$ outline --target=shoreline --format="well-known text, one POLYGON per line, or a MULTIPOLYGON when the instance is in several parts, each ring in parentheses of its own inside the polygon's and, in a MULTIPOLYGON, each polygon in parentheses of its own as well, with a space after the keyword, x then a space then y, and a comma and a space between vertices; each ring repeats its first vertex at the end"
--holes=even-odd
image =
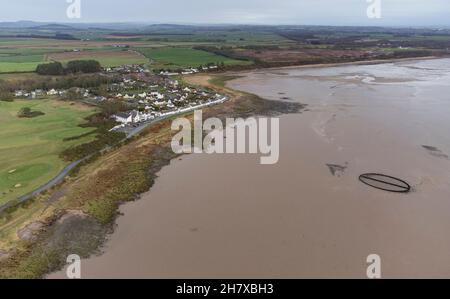
MULTIPOLYGON (((447 273, 424 253, 427 248, 427 241, 445 245, 432 247, 438 257, 448 258, 447 235, 445 231, 449 223, 441 205, 446 193, 423 180, 446 176, 446 166, 421 149, 423 129, 413 130, 421 125, 402 122, 403 133, 409 132, 406 139, 391 145, 392 138, 398 137, 398 131, 390 129, 404 115, 403 110, 410 105, 402 100, 407 96, 402 88, 383 104, 383 110, 372 109, 381 103, 382 92, 366 100, 379 99, 358 112, 347 106, 347 111, 340 111, 341 105, 330 105, 323 118, 316 112, 285 116, 283 134, 296 134, 299 138, 284 143, 283 161, 277 166, 267 172, 242 158, 184 156, 181 162, 172 159, 174 165, 163 169, 155 186, 136 203, 122 206, 121 210, 126 216, 117 218, 117 230, 108 241, 104 255, 85 261, 86 278, 137 275, 141 277, 199 277, 207 275, 217 278, 231 276, 242 278, 258 275, 262 278, 269 278, 276 274, 285 277, 333 276, 360 277, 367 254, 376 251, 387 261, 383 274, 387 277, 441 275, 447 273), (356 179, 361 172, 377 170, 400 176, 417 187, 416 192, 406 195, 381 193, 361 185, 356 179), (332 114, 338 114, 337 121, 329 126, 347 134, 335 142, 324 142, 329 136, 319 134, 311 124, 324 125, 332 114), (421 223, 414 220, 421 214, 437 232, 431 237, 421 223), (182 197, 196 189, 195 179, 205 183, 205 191, 195 196, 182 197), (385 134, 366 139, 358 132, 374 129, 385 134), (242 167, 242 175, 227 177, 237 167, 242 167), (417 257, 421 266, 404 267, 417 257), (215 195, 213 200, 205 201, 221 187, 225 191, 215 195), (252 191, 247 190, 249 186, 257 186, 263 182, 270 182, 252 191), (379 152, 373 144, 385 146, 386 152, 379 152), (358 115, 354 118, 345 117, 350 109, 358 115), (120 261, 125 253, 130 258, 125 263, 120 261), (410 249, 405 256, 399 251, 406 247, 410 249), (186 174, 195 174, 194 178, 183 180, 186 174), (395 107, 395 99, 406 105, 395 107), (215 239, 215 236, 227 236, 226 240, 215 239), (415 134, 419 136, 418 140, 410 141, 415 134), (424 203, 424 198, 429 196, 433 199, 424 203), (176 248, 175 243, 183 244, 182 248, 176 248), (190 268, 182 261, 190 261, 190 268), (329 165, 339 168, 336 172, 329 165), (171 182, 179 182, 175 188, 171 182), (241 192, 249 192, 245 198, 241 192), (228 225, 230 217, 234 225, 228 225), (283 259, 277 258, 281 251, 283 259), (411 238, 410 232, 418 237, 411 238), (416 162, 406 164, 410 159, 416 162), (227 243, 234 244, 228 249, 227 243)), ((278 83, 261 82, 256 75, 256 86, 244 78, 242 84, 229 83, 231 87, 269 97, 282 90, 298 100, 303 90, 292 83, 289 88, 277 90, 278 83)), ((359 97, 348 99, 346 94, 333 99, 332 104, 361 104, 359 97)), ((305 80, 304 86, 321 94, 327 93, 328 89, 314 88, 316 83, 305 80)), ((438 134, 425 144, 436 145, 447 154, 449 146, 441 147, 438 134)), ((421 115, 416 118, 427 123, 427 112, 419 108, 421 115)), ((404 69, 398 65, 386 65, 381 72, 392 69, 404 69)), ((213 82, 222 82, 233 77, 216 78, 213 82)), ((64 277, 64 271, 49 277, 64 277)), ((339 69, 332 72, 345 73, 347 69, 339 69)), ((205 82, 209 76, 196 76, 205 82)), ((314 99, 306 100, 314 108, 314 99)), ((377 73, 377 66, 369 69, 377 73)), ((330 88, 335 83, 326 83, 330 88)))
POLYGON ((91 157, 106 151, 115 146, 119 146, 128 140, 139 134, 144 130, 149 127, 170 118, 192 112, 196 109, 220 104, 228 100, 225 98, 216 101, 183 110, 178 111, 141 124, 140 126, 135 129, 122 140, 112 146, 108 146, 95 153, 90 154, 87 156, 72 162, 66 166, 53 178, 44 184, 27 193, 22 195, 15 199, 0 205, 0 214, 3 212, 16 206, 24 203, 50 190, 65 180, 72 170, 85 161, 89 160, 91 157))
MULTIPOLYGON (((74 196, 79 200, 80 195, 83 200, 83 205, 70 209, 64 208, 49 218, 45 225, 45 230, 50 232, 57 231, 59 227, 70 224, 60 221, 66 215, 70 215, 70 211, 77 210, 87 215, 82 217, 78 215, 70 216, 78 221, 86 223, 93 227, 101 226, 105 229, 99 233, 94 232, 92 237, 101 238, 100 247, 87 248, 87 253, 81 257, 86 258, 92 255, 105 244, 106 236, 113 232, 113 228, 118 216, 119 207, 128 202, 139 200, 141 196, 152 188, 159 171, 165 166, 169 165, 177 156, 172 153, 170 147, 167 146, 170 141, 170 119, 147 129, 139 138, 133 139, 122 148, 116 149, 104 155, 90 165, 85 166, 80 177, 66 184, 61 188, 77 189, 81 187, 88 190, 74 196), (119 189, 123 193, 114 194, 115 190, 106 185, 107 189, 102 189, 102 185, 95 185, 96 180, 102 179, 102 172, 109 163, 115 169, 123 166, 124 162, 139 168, 130 173, 135 176, 137 171, 139 178, 136 183, 136 178, 125 175, 125 181, 117 180, 111 185, 119 189), (112 200, 105 198, 109 195, 115 196, 112 200), (133 184, 133 188, 129 190, 127 184, 133 184), (94 192, 100 199, 88 192, 94 192), (133 159, 124 159, 128 155, 133 159), (92 205, 90 210, 86 205, 92 205), (99 190, 89 190, 95 188, 99 190)), ((226 81, 234 79, 229 75, 237 73, 224 72, 219 74, 206 73, 182 77, 190 84, 204 84, 208 87, 230 96, 230 100, 220 105, 208 108, 204 115, 219 117, 236 116, 247 117, 251 115, 278 113, 278 114, 293 113, 300 113, 305 106, 296 106, 288 107, 286 102, 265 100, 257 96, 236 90, 226 86, 226 81), (211 82, 215 80, 224 83, 223 86, 217 82, 211 82)), ((14 269, 16 263, 22 264, 33 263, 35 258, 42 259, 32 255, 30 247, 24 253, 17 255, 19 259, 24 258, 25 262, 16 259, 12 264, 14 269)), ((32 247, 44 248, 53 241, 54 236, 50 233, 45 235, 32 247)), ((49 266, 45 263, 43 272, 30 273, 31 277, 45 277, 48 273, 49 266)), ((64 265, 64 261, 59 260, 49 267, 52 273, 64 265)), ((347 65, 353 63, 327 65, 301 66, 301 68, 315 67, 329 67, 347 65)), ((393 61, 372 61, 371 64, 389 63, 393 61)), ((0 277, 11 277, 8 273, 4 274, 0 271, 0 277)), ((356 63, 362 65, 369 63, 365 61, 356 63)), ((421 59, 402 59, 399 61, 410 60, 423 60, 421 59)), ((300 66, 292 66, 283 68, 297 68, 300 66)), ((0 270, 3 265, 0 260, 0 270)), ((46 253, 42 253, 44 258, 46 253)), ((238 72, 245 73, 250 71, 238 72)))
MULTIPOLYGON (((41 195, 32 201, 17 207, 8 217, 12 219, 23 217, 24 212, 28 217, 23 222, 12 224, 0 224, 0 229, 7 229, 4 233, 7 244, 13 242, 7 250, 0 260, 0 277, 9 278, 42 278, 64 267, 67 255, 82 249, 80 256, 84 259, 96 254, 102 249, 109 234, 113 232, 116 220, 120 213, 119 209, 122 204, 139 200, 140 196, 151 189, 160 170, 178 156, 173 153, 170 147, 171 138, 173 134, 171 130, 171 117, 144 129, 141 134, 126 141, 124 145, 102 154, 95 160, 78 170, 76 177, 70 178, 53 192, 41 195), (20 230, 28 239, 22 239, 16 234, 20 230), (63 190, 55 199, 49 200, 59 190, 63 190), (76 228, 82 227, 83 234, 76 234, 76 228), (72 236, 73 240, 67 240, 67 235, 72 236)), ((294 113, 299 113, 305 106, 298 104, 284 103, 262 99, 256 96, 239 92, 211 83, 209 87, 228 96, 229 100, 219 105, 213 105, 203 110, 205 117, 216 117, 224 119, 228 117, 248 117, 252 115, 294 113)), ((192 121, 193 115, 191 113, 185 116, 192 121)), ((213 77, 208 75, 209 80, 213 77)))
POLYGON ((429 60, 450 58, 450 56, 441 56, 443 57, 435 56, 426 56, 422 57, 399 58, 393 59, 383 59, 369 60, 348 62, 326 63, 319 64, 299 65, 295 65, 263 68, 259 67, 245 70, 226 71, 221 74, 235 74, 253 72, 258 71, 271 70, 294 69, 322 68, 333 67, 345 66, 360 65, 372 65, 394 63, 399 62, 412 61, 429 60))

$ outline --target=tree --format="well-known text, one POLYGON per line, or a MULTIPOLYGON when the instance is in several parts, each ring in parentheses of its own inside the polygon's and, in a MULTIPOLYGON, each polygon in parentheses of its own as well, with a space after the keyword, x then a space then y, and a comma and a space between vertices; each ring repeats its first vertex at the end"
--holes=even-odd
POLYGON ((43 64, 39 64, 36 69, 36 71, 38 74, 45 75, 60 75, 64 74, 64 69, 61 63, 59 62, 51 62, 53 63, 43 64))
POLYGON ((40 111, 33 111, 28 107, 24 107, 20 109, 17 115, 20 118, 30 118, 39 116, 44 115, 44 113, 40 111))
POLYGON ((17 115, 17 116, 22 118, 23 117, 29 117, 31 114, 31 109, 28 107, 24 107, 20 109, 17 115))
POLYGON ((73 61, 69 61, 67 64, 66 71, 69 73, 80 73, 78 72, 85 73, 93 73, 100 72, 101 70, 101 66, 99 62, 95 60, 75 60, 73 61))
POLYGON ((0 101, 13 101, 12 94, 12 93, 7 90, 5 90, 2 88, 0 88, 0 101))
POLYGON ((65 100, 73 101, 77 100, 81 100, 83 98, 81 93, 79 89, 80 88, 74 87, 67 89, 66 91, 62 97, 65 100))

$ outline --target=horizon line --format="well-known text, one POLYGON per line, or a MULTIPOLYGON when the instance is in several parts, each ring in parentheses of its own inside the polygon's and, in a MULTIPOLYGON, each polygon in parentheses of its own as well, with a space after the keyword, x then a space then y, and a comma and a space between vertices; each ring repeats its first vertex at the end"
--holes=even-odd
POLYGON ((163 22, 141 21, 53 21, 31 20, 15 20, 13 21, 0 21, 0 24, 9 23, 31 22, 32 23, 61 24, 79 25, 94 24, 119 24, 142 25, 167 25, 190 26, 266 26, 270 27, 283 26, 299 26, 322 27, 375 27, 384 28, 388 27, 395 28, 424 28, 443 27, 450 28, 450 25, 444 24, 416 25, 396 25, 382 24, 378 25, 360 24, 344 24, 340 25, 336 24, 316 24, 282 23, 272 23, 268 24, 260 23, 230 23, 226 22, 220 23, 206 23, 176 22, 163 22))

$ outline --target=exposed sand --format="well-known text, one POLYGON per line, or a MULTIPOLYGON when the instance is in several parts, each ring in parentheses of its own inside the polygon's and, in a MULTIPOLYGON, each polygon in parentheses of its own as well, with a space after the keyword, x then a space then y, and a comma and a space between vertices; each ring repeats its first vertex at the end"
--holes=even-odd
MULTIPOLYGON (((246 73, 244 77, 230 82, 230 87, 258 94, 265 98, 278 100, 282 97, 308 104, 308 113, 280 116, 280 162, 271 166, 260 165, 258 155, 191 155, 175 160, 161 171, 155 186, 138 201, 121 207, 124 215, 117 220, 118 227, 107 244, 103 255, 82 262, 82 275, 87 278, 301 278, 366 277, 366 259, 369 254, 381 255, 382 273, 384 278, 413 277, 450 277, 450 136, 450 59, 401 62, 377 65, 353 65, 325 68, 286 68, 271 71, 263 70, 246 73), (368 172, 385 173, 408 181, 415 190, 409 194, 395 194, 369 188, 358 181, 358 175, 368 172)), ((49 277, 63 277, 65 273, 59 272, 49 277)))

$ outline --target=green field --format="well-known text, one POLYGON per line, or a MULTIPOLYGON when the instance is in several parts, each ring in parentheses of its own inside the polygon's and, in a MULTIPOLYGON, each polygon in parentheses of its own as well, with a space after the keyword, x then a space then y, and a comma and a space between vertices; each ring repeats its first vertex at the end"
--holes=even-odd
MULTIPOLYGON (((251 62, 232 59, 211 53, 192 49, 192 47, 201 45, 212 46, 227 45, 232 46, 255 45, 290 45, 292 41, 270 32, 252 32, 220 30, 215 30, 203 32, 194 30, 176 29, 167 30, 139 34, 129 38, 125 37, 121 38, 110 36, 98 29, 87 35, 78 36, 78 31, 74 32, 75 36, 82 38, 89 38, 89 41, 62 40, 34 38, 16 38, 0 37, 0 73, 29 72, 34 72, 38 64, 54 60, 64 63, 71 60, 82 59, 96 59, 105 67, 113 67, 128 64, 144 64, 149 62, 145 57, 126 55, 112 46, 116 44, 129 44, 131 49, 137 49, 148 58, 153 59, 155 68, 172 68, 195 67, 209 63, 224 63, 228 65, 235 65, 250 64, 251 62), (83 51, 83 55, 75 56, 70 53, 75 49, 83 51)), ((41 32, 46 35, 49 32, 41 32)))
POLYGON ((102 48, 98 49, 88 49, 78 52, 69 51, 67 52, 59 52, 53 53, 46 55, 46 61, 58 61, 64 64, 70 61, 77 60, 95 60, 99 62, 103 67, 113 67, 130 64, 143 64, 148 63, 148 59, 143 55, 137 51, 127 50, 119 50, 107 48, 102 48))
POLYGON ((41 62, 30 62, 22 63, 2 62, 0 60, 0 73, 4 73, 23 72, 30 72, 35 71, 38 64, 43 63, 41 62))
MULTIPOLYGON (((42 60, 29 62, 10 62, 4 61, 0 55, 0 73, 30 72, 34 72, 39 64, 50 62, 42 60)), ((97 56, 92 58, 96 60, 104 67, 114 67, 129 64, 144 64, 148 61, 141 58, 125 57, 121 57, 107 56, 101 57, 97 56)), ((66 63, 71 60, 57 60, 63 63, 66 63)), ((90 57, 86 56, 88 57, 83 57, 83 59, 90 59, 90 57)))
MULTIPOLYGON (((35 71, 38 64, 43 63, 45 59, 45 55, 48 53, 49 49, 23 48, 18 47, 16 48, 0 48, 0 73, 25 72, 35 71)), ((59 49, 53 49, 49 51, 57 52, 62 51, 59 49)))
POLYGON ((110 67, 128 64, 143 64, 149 62, 144 56, 138 53, 123 51, 117 49, 107 44, 92 42, 84 42, 32 39, 9 39, 0 37, 0 73, 29 72, 34 72, 39 64, 55 60, 65 63, 71 60, 84 60, 93 59, 97 60, 105 67, 110 67), (76 53, 72 50, 78 49, 76 53), (54 57, 58 59, 51 59, 54 57))
POLYGON ((192 49, 193 48, 161 48, 155 49, 139 48, 138 50, 154 62, 153 66, 157 68, 159 67, 164 68, 191 67, 196 67, 210 63, 223 63, 226 65, 242 65, 249 64, 252 62, 232 59, 204 51, 192 49))
POLYGON ((37 68, 35 67, 44 60, 44 54, 42 50, 30 49, 23 49, 17 48, 15 49, 0 49, 0 73, 11 72, 22 72, 33 71, 37 68))
POLYGON ((47 182, 59 173, 68 163, 61 160, 58 155, 64 150, 72 146, 91 141, 95 138, 95 133, 76 140, 64 141, 65 138, 78 136, 96 130, 92 128, 82 128, 77 125, 85 122, 84 118, 94 113, 95 109, 78 104, 74 105, 64 102, 53 100, 19 100, 12 102, 0 102, 0 204, 16 198, 31 191, 47 182), (19 118, 15 115, 23 107, 29 107, 34 111, 42 111, 45 115, 33 118, 19 118))

